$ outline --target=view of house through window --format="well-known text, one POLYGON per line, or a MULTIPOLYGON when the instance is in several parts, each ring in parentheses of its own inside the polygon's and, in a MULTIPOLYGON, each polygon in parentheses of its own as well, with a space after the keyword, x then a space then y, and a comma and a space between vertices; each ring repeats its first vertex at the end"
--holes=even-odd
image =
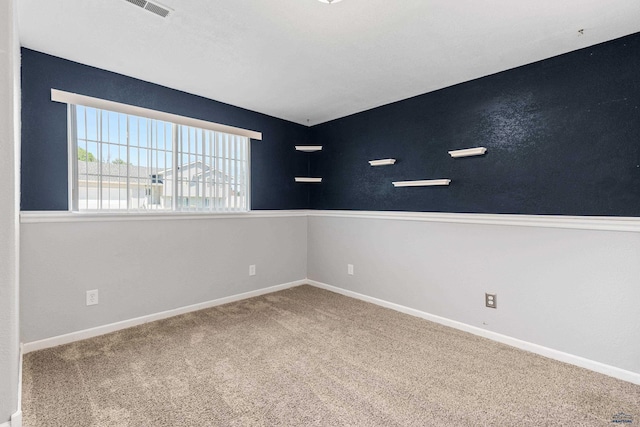
POLYGON ((249 138, 121 113, 76 105, 70 105, 70 146, 76 158, 72 159, 73 181, 72 196, 73 210, 78 211, 248 211, 249 138))

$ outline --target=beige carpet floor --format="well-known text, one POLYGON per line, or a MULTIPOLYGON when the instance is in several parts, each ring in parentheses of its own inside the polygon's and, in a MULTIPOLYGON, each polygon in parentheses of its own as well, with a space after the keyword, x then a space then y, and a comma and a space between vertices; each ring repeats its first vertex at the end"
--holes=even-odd
POLYGON ((300 287, 175 317, 79 342, 27 354, 24 361, 23 406, 25 427, 66 426, 431 426, 611 426, 615 416, 622 413, 632 418, 632 425, 640 425, 640 386, 548 359, 443 326, 309 286, 300 287))

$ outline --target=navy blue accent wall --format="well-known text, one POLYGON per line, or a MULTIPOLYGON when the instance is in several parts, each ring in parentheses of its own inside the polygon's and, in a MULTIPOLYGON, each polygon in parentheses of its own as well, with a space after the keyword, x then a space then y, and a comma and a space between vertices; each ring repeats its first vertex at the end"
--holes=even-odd
POLYGON ((66 105, 50 101, 50 92, 52 88, 234 126, 263 132, 263 140, 251 142, 251 199, 252 209, 286 209, 307 208, 309 204, 309 187, 294 184, 294 176, 308 174, 309 159, 294 151, 294 145, 308 143, 309 133, 308 127, 125 76, 22 48, 22 143, 21 210, 66 210, 68 206, 67 117, 66 105))
POLYGON ((323 176, 323 184, 311 186, 311 207, 317 209, 382 210, 579 215, 640 216, 640 33, 623 38, 433 92, 318 125, 311 129, 313 142, 324 146, 323 151, 312 155, 312 176, 323 176), (393 188, 391 181, 452 178, 450 187, 393 188), (475 158, 451 159, 447 150, 487 146, 487 155, 475 158), (370 167, 367 160, 397 158, 395 166, 370 167))
POLYGON ((264 132, 264 141, 252 141, 252 209, 292 209, 296 208, 583 215, 640 216, 640 33, 630 36, 426 94, 308 128, 251 111, 29 50, 22 49, 23 106, 22 119, 22 210, 67 210, 67 138, 65 105, 50 101, 50 88, 54 88, 264 132), (452 178, 450 187, 394 188, 390 181, 452 178), (447 150, 485 146, 489 152, 480 158, 450 159, 447 150), (308 143, 324 145, 323 151, 309 154, 294 152, 293 145, 308 143), (323 184, 294 184, 293 176, 323 176, 323 184), (395 166, 369 167, 368 160, 392 157, 398 159, 395 166))

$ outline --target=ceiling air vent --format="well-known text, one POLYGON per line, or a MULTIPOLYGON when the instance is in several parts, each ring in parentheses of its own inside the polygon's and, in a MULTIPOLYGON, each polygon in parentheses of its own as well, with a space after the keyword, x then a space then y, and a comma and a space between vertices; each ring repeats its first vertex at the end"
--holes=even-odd
POLYGON ((140 7, 146 10, 162 17, 166 18, 170 12, 170 10, 155 3, 145 0, 124 0, 130 3, 140 7))
POLYGON ((130 3, 131 3, 143 8, 146 6, 147 1, 145 0, 125 0, 127 1, 130 3))
POLYGON ((169 10, 162 7, 156 4, 147 1, 147 6, 146 4, 145 9, 162 17, 165 18, 169 15, 169 10))

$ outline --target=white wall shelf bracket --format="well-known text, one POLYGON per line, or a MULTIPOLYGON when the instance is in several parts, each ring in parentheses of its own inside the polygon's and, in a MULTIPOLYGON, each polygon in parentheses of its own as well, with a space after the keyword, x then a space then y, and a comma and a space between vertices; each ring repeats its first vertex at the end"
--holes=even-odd
POLYGON ((477 156, 484 155, 487 151, 487 147, 477 147, 473 148, 449 151, 450 156, 454 158, 477 156))
POLYGON ((369 164, 372 166, 378 166, 391 165, 395 164, 396 160, 397 159, 382 159, 378 160, 373 160, 369 161, 369 164))
POLYGON ((394 187, 405 187, 428 186, 448 186, 452 180, 448 179, 435 179, 433 180, 426 180, 404 181, 399 181, 393 182, 394 187))
POLYGON ((296 151, 311 152, 321 151, 323 147, 321 146, 295 146, 296 151))

